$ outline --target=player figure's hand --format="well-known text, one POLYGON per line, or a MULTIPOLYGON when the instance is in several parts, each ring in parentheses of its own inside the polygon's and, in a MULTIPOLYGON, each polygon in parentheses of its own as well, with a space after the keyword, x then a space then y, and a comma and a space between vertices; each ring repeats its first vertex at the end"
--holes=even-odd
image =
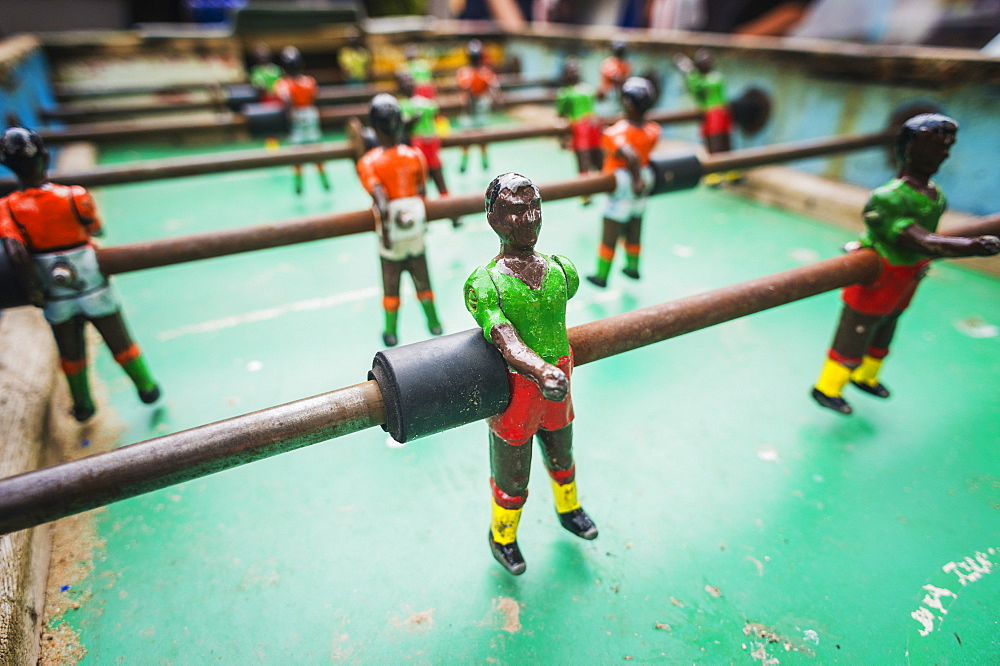
POLYGON ((974 240, 973 244, 979 256, 991 256, 1000 253, 1000 238, 992 235, 986 235, 978 237, 974 240))
POLYGON ((564 401, 568 393, 569 385, 569 379, 564 372, 555 366, 547 364, 541 374, 541 380, 539 384, 542 394, 546 399, 555 402, 559 402, 564 401))
POLYGON ((647 184, 641 172, 633 175, 632 179, 632 191, 636 196, 640 196, 646 191, 647 184))

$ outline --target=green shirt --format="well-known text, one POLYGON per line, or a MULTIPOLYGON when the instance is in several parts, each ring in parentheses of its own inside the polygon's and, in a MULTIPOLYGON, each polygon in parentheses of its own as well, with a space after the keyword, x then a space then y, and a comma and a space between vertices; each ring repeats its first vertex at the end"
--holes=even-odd
POLYGON ((273 91, 275 83, 283 76, 283 71, 278 65, 271 63, 270 64, 258 65, 252 67, 250 71, 250 83, 255 88, 270 93, 273 91))
POLYGON ((410 74, 415 84, 420 84, 431 83, 433 80, 433 71, 430 63, 426 60, 418 58, 407 62, 406 69, 410 74))
POLYGON ((416 119, 410 130, 410 136, 428 137, 437 135, 435 119, 439 111, 438 105, 432 100, 416 94, 411 98, 404 98, 400 100, 400 106, 404 123, 409 123, 412 119, 416 119))
POLYGON ((594 114, 595 100, 595 92, 592 86, 582 82, 572 86, 568 86, 558 89, 556 103, 557 114, 568 119, 571 123, 594 114))
POLYGON ((711 71, 706 75, 694 68, 686 77, 686 84, 688 92, 694 99, 699 108, 704 111, 726 106, 727 102, 725 92, 725 85, 721 74, 715 71, 711 71))
POLYGON ((465 284, 466 307, 476 320, 488 341, 493 327, 502 323, 511 323, 522 341, 546 362, 555 365, 561 357, 568 355, 570 350, 566 329, 566 303, 578 291, 579 277, 574 265, 565 257, 541 255, 547 261, 547 269, 540 289, 532 289, 519 279, 502 273, 493 259, 487 266, 476 268, 465 284))
POLYGON ((906 227, 916 223, 933 234, 937 230, 940 218, 946 208, 945 195, 939 189, 937 199, 933 200, 914 189, 901 179, 894 179, 874 190, 864 210, 864 221, 867 228, 861 237, 862 245, 873 248, 891 264, 898 265, 913 264, 928 258, 928 255, 903 248, 898 241, 906 227))

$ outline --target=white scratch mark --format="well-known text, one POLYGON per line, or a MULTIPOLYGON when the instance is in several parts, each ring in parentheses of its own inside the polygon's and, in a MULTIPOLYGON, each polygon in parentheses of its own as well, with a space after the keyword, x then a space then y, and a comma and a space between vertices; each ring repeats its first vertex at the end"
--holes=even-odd
POLYGON ((756 452, 759 459, 766 462, 780 462, 780 456, 776 449, 772 446, 766 445, 764 446, 758 447, 756 452))
POLYGON ((1000 336, 1000 327, 989 323, 977 317, 972 317, 955 322, 955 328, 961 333, 973 338, 994 338, 1000 336))
POLYGON ((376 286, 362 289, 294 302, 278 306, 220 318, 164 331, 158 334, 158 340, 163 342, 187 335, 210 333, 247 324, 274 319, 292 312, 302 312, 323 309, 377 297, 381 294, 381 289, 376 286))

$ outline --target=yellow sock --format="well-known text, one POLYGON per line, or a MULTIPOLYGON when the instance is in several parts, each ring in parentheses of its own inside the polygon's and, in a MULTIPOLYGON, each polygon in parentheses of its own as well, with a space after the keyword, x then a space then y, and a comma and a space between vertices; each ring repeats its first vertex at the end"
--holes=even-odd
POLYGON ((878 374, 882 363, 882 359, 877 359, 867 355, 863 357, 862 364, 851 373, 850 380, 872 386, 878 383, 878 374))
POLYGON ((842 389, 847 383, 851 375, 851 369, 844 365, 828 358, 822 369, 821 374, 814 387, 827 396, 832 397, 840 397, 842 393, 842 389))
POLYGON ((491 532, 493 540, 499 544, 506 545, 513 543, 516 539, 516 533, 522 509, 505 509, 493 501, 492 506, 492 513, 491 532))
POLYGON ((577 491, 575 481, 560 485, 554 481, 551 481, 554 495, 556 508, 558 513, 566 513, 581 508, 581 506, 577 498, 577 491))

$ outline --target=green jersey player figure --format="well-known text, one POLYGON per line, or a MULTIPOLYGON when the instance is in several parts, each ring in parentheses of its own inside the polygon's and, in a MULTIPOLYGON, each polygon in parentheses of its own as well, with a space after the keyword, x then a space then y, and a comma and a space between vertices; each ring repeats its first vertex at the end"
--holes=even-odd
POLYGON ((573 264, 565 257, 538 253, 534 250, 541 224, 540 192, 528 178, 511 172, 495 178, 486 191, 487 220, 501 241, 500 253, 486 265, 476 269, 465 284, 466 305, 487 337, 499 350, 508 365, 511 400, 504 413, 488 419, 493 503, 489 542, 494 558, 515 576, 523 573, 526 567, 515 537, 523 505, 527 498, 533 436, 538 436, 553 488, 557 514, 563 527, 577 536, 589 540, 597 537, 597 527, 578 503, 572 447, 573 408, 570 396, 570 378, 573 362, 565 325, 566 304, 579 288, 579 276, 573 264))
POLYGON ((820 377, 812 391, 812 397, 821 405, 843 414, 852 414, 852 407, 842 398, 842 390, 849 382, 866 393, 882 398, 889 398, 889 391, 879 380, 879 372, 895 332, 898 319, 909 303, 932 258, 994 255, 1000 252, 1000 239, 994 236, 964 237, 943 236, 935 233, 946 206, 945 196, 931 178, 948 156, 957 134, 958 124, 950 118, 937 114, 922 114, 906 120, 898 133, 895 148, 900 167, 899 176, 874 191, 864 210, 865 231, 858 246, 873 248, 881 256, 882 272, 873 283, 846 287, 843 292, 844 306, 839 324, 820 377))

